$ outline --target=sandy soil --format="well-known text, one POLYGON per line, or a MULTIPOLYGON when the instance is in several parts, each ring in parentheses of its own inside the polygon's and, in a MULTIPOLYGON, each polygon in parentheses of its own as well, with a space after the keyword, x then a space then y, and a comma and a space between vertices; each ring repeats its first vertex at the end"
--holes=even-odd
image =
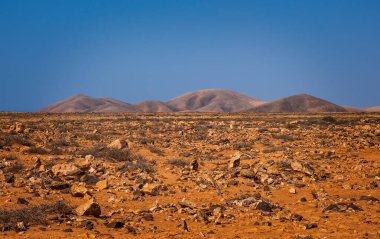
POLYGON ((194 114, 31 114, 1 113, 0 121, 0 238, 380 238, 380 114, 194 114))

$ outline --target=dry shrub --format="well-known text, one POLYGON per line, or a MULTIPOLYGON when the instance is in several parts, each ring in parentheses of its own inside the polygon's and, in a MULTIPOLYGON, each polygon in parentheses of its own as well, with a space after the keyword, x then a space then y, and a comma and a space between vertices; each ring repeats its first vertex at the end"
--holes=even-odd
POLYGON ((38 225, 47 225, 46 216, 53 214, 61 214, 65 215, 72 214, 72 207, 68 205, 63 201, 58 201, 53 204, 44 204, 37 206, 29 207, 20 209, 12 210, 0 210, 0 228, 2 231, 11 230, 15 230, 17 231, 21 229, 17 225, 17 223, 23 222, 25 226, 38 225))
POLYGON ((189 163, 189 162, 186 161, 181 159, 171 159, 167 161, 167 164, 177 167, 184 167, 190 164, 189 163))

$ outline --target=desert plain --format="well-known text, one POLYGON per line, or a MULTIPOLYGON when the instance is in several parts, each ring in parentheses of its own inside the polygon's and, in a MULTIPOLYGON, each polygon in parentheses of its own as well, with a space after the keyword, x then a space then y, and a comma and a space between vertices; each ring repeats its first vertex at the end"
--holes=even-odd
POLYGON ((154 113, 84 114, 74 113, 56 114, 34 113, 0 113, 0 238, 299 238, 380 238, 380 114, 371 113, 287 114, 244 113, 154 113))

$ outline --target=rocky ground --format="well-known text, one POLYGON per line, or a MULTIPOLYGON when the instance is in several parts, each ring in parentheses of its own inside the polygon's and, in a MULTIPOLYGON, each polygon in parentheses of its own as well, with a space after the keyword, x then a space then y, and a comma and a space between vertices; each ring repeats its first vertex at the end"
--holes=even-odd
POLYGON ((15 114, 1 113, 0 121, 0 238, 305 238, 380 238, 380 114, 192 114, 15 114))

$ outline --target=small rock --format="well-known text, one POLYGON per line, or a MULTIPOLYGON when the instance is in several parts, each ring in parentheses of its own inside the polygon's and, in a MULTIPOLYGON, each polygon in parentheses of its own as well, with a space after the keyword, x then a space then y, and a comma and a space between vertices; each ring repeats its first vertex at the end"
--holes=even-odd
POLYGON ((90 174, 87 174, 83 175, 80 179, 80 181, 85 183, 89 185, 95 185, 98 181, 99 183, 99 177, 95 176, 97 175, 90 174))
POLYGON ((82 226, 88 230, 92 230, 94 228, 94 224, 93 222, 89 220, 86 220, 82 222, 82 226))
POLYGON ((360 197, 360 200, 367 201, 379 202, 379 199, 375 197, 371 196, 366 196, 364 195, 360 197))
POLYGON ((190 201, 185 198, 182 199, 182 200, 178 202, 179 205, 184 208, 189 207, 187 208, 192 208, 192 209, 196 207, 196 204, 190 201))
POLYGON ((238 167, 240 164, 241 153, 239 152, 237 153, 229 160, 228 165, 228 169, 230 169, 238 167))
POLYGON ((15 132, 18 133, 23 133, 24 132, 24 128, 25 128, 23 124, 19 122, 16 122, 15 127, 15 132))
POLYGON ((142 187, 141 192, 144 192, 142 193, 150 195, 155 196, 159 195, 160 191, 161 191, 163 186, 161 184, 155 183, 148 183, 146 184, 142 187))
POLYGON ((311 229, 316 228, 319 226, 315 223, 311 223, 309 224, 305 224, 304 227, 306 229, 311 229))
POLYGON ((75 209, 77 215, 80 216, 92 216, 99 217, 101 214, 101 209, 98 203, 92 198, 93 199, 91 199, 85 203, 79 206, 75 209))
POLYGON ((84 197, 88 192, 87 188, 86 187, 83 183, 76 183, 72 185, 70 189, 71 193, 73 197, 84 197))
POLYGON ((22 222, 17 222, 16 227, 17 231, 26 231, 27 229, 27 227, 24 222, 20 221, 22 222))
POLYGON ((265 212, 270 212, 272 211, 271 206, 270 204, 264 201, 259 202, 256 206, 256 210, 267 211, 265 212))
POLYGON ((28 205, 29 203, 26 199, 22 198, 17 198, 17 203, 19 204, 28 205))
POLYGON ((352 189, 352 185, 351 185, 347 183, 346 183, 342 185, 343 188, 347 190, 348 190, 352 189))
POLYGON ((100 191, 108 188, 109 184, 108 186, 108 180, 102 180, 96 183, 97 190, 98 189, 100 191))
POLYGON ((67 163, 65 164, 58 164, 53 166, 52 169, 51 169, 54 175, 71 176, 77 175, 81 173, 81 171, 79 168, 72 164, 67 163))
POLYGON ((111 228, 116 228, 114 229, 119 228, 123 228, 125 223, 121 221, 113 221, 108 223, 107 222, 106 227, 111 228))
POLYGON ((5 182, 8 183, 14 183, 15 181, 15 179, 14 174, 6 174, 5 177, 5 182))
POLYGON ((197 160, 195 158, 190 164, 190 169, 196 171, 198 170, 199 164, 197 160))
POLYGON ((249 179, 255 178, 255 174, 252 170, 248 169, 242 169, 240 172, 240 176, 246 178, 251 178, 249 179))
POLYGON ((63 190, 70 187, 70 185, 68 183, 59 181, 53 181, 50 186, 51 189, 54 190, 63 190))
POLYGON ((128 147, 128 142, 126 140, 122 139, 118 139, 114 141, 107 146, 108 148, 113 149, 123 149, 128 147))
POLYGON ((289 189, 289 193, 294 194, 296 194, 296 189, 292 187, 292 188, 289 189))

